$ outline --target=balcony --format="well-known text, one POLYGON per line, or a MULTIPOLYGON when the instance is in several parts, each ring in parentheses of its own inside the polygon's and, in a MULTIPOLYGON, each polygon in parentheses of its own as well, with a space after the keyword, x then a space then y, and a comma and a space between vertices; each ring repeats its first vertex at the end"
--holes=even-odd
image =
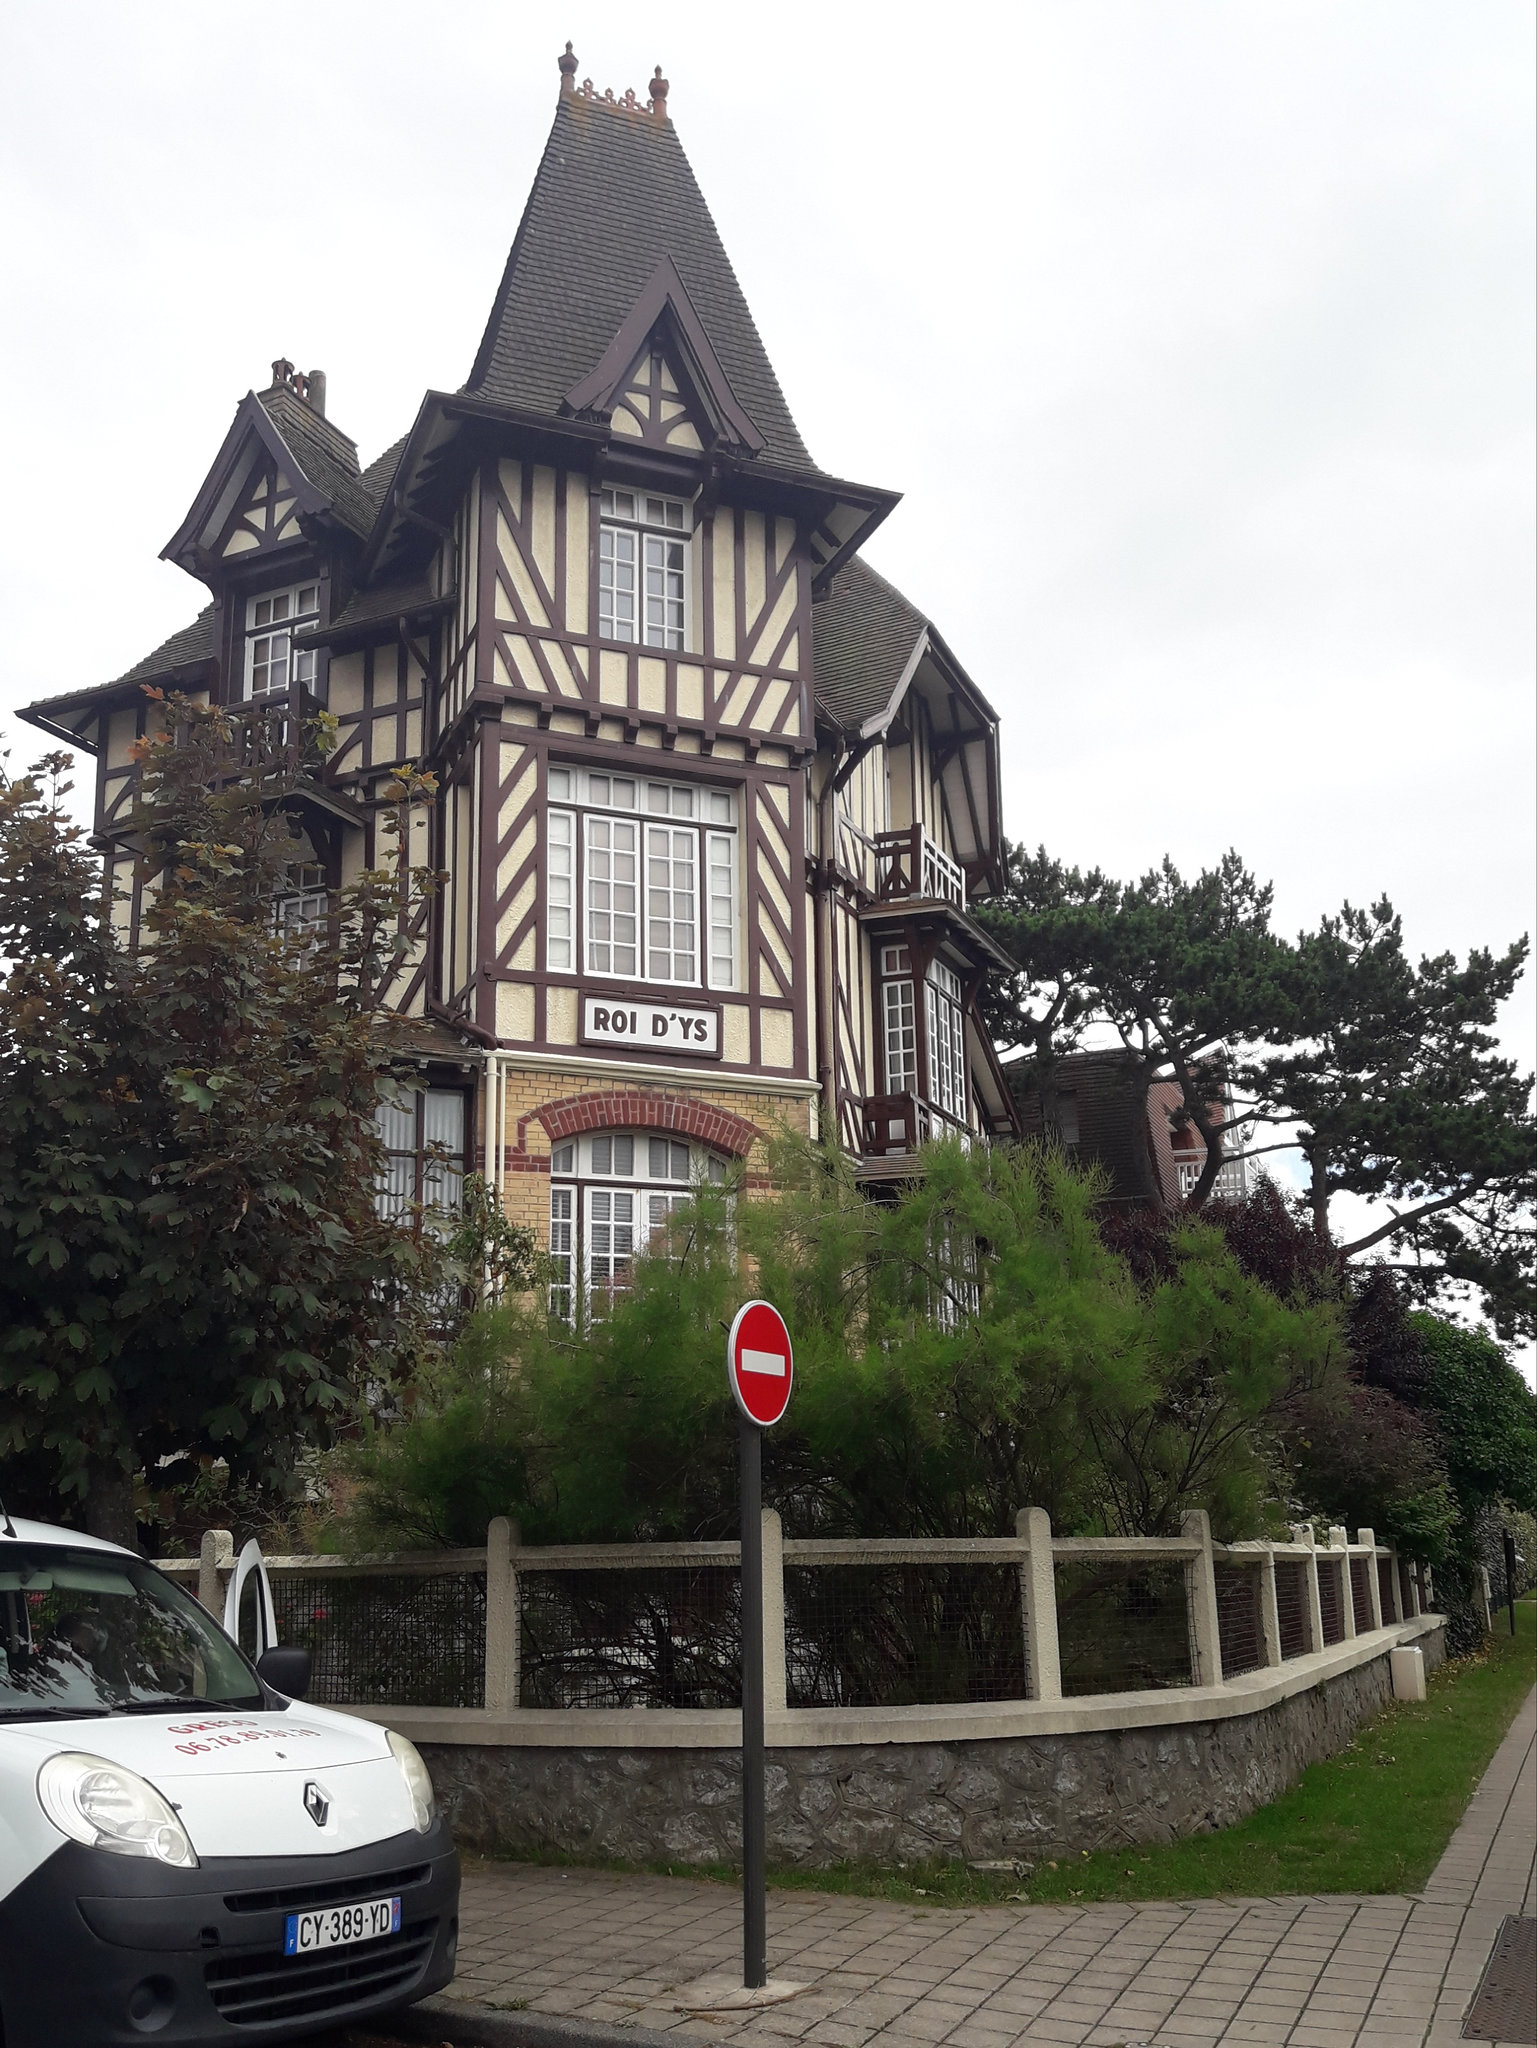
POLYGON ((918 1152, 925 1143, 943 1138, 958 1140, 967 1148, 974 1142, 974 1133, 910 1093, 866 1097, 859 1105, 860 1155, 864 1161, 901 1159, 918 1152))
MULTIPOLYGON (((1247 1197, 1246 1158, 1242 1153, 1225 1158, 1219 1167, 1211 1192, 1213 1199, 1241 1202, 1247 1197)), ((1177 1162, 1180 1197, 1187 1199, 1196 1187, 1202 1173, 1204 1162, 1181 1161, 1177 1162)))
POLYGON ((876 902, 884 903, 910 899, 948 902, 963 913, 966 908, 966 882, 963 870, 918 824, 904 829, 875 835, 876 902))

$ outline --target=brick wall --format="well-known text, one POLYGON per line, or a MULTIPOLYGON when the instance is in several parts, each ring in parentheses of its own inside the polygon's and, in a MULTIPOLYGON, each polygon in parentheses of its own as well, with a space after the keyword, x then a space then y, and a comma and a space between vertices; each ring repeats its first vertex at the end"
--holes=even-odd
MULTIPOLYGON (((549 1160, 553 1144, 582 1129, 652 1129, 677 1131, 745 1163, 748 1190, 768 1187, 767 1144, 780 1129, 809 1136, 811 1100, 721 1082, 647 1086, 625 1081, 599 1065, 588 1074, 504 1067, 505 1125, 503 1208, 511 1221, 534 1228, 541 1245, 547 1243, 549 1211, 549 1160)), ((482 1082, 476 1128, 487 1130, 485 1088, 482 1082)))

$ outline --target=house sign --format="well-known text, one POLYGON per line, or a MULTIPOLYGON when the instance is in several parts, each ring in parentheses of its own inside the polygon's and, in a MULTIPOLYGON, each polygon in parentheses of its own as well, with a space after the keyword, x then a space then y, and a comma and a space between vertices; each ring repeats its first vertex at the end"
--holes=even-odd
POLYGON ((672 1005, 583 995, 581 1042, 718 1059, 721 1055, 719 1010, 714 1006, 672 1005))

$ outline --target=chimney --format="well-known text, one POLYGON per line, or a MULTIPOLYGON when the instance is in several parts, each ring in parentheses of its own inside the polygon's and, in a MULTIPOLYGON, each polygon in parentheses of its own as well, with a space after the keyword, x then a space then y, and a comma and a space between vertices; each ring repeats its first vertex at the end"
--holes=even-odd
POLYGON ((307 374, 305 393, 308 403, 322 418, 326 414, 326 376, 323 370, 313 370, 307 374))
POLYGON ((667 121, 667 97, 669 90, 669 81, 663 77, 660 63, 655 68, 650 85, 650 111, 657 122, 667 121))
POLYGON ((568 40, 564 54, 557 60, 561 75, 560 92, 561 96, 572 96, 575 91, 574 81, 578 66, 578 61, 574 54, 572 42, 568 40))

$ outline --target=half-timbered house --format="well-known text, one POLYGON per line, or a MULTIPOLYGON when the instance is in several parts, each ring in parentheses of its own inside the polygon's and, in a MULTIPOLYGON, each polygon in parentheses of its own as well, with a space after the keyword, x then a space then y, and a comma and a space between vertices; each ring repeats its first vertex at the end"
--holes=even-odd
POLYGON ((367 467, 328 414, 324 377, 275 362, 269 387, 245 398, 166 555, 207 590, 199 617, 116 680, 52 698, 23 715, 96 758, 96 832, 130 944, 138 921, 125 833, 147 683, 231 702, 330 709, 341 739, 311 790, 280 915, 306 918, 373 855, 382 789, 404 761, 432 769, 440 792, 415 854, 445 875, 397 1001, 422 1021, 424 1053, 416 1111, 384 1113, 394 1197, 406 1200, 481 1163, 512 1217, 536 1223, 571 1280, 609 1281, 692 1180, 758 1175, 774 1127, 835 1136, 871 1181, 902 1175, 925 1138, 949 1130, 979 1141, 1016 1130, 1015 1112, 977 1008, 980 981, 998 960, 968 907, 997 883, 1001 854, 997 717, 934 626, 860 555, 897 494, 827 474, 806 450, 672 123, 660 72, 645 99, 578 88, 568 45, 553 126, 469 378, 458 391, 428 391, 406 436, 367 467))

